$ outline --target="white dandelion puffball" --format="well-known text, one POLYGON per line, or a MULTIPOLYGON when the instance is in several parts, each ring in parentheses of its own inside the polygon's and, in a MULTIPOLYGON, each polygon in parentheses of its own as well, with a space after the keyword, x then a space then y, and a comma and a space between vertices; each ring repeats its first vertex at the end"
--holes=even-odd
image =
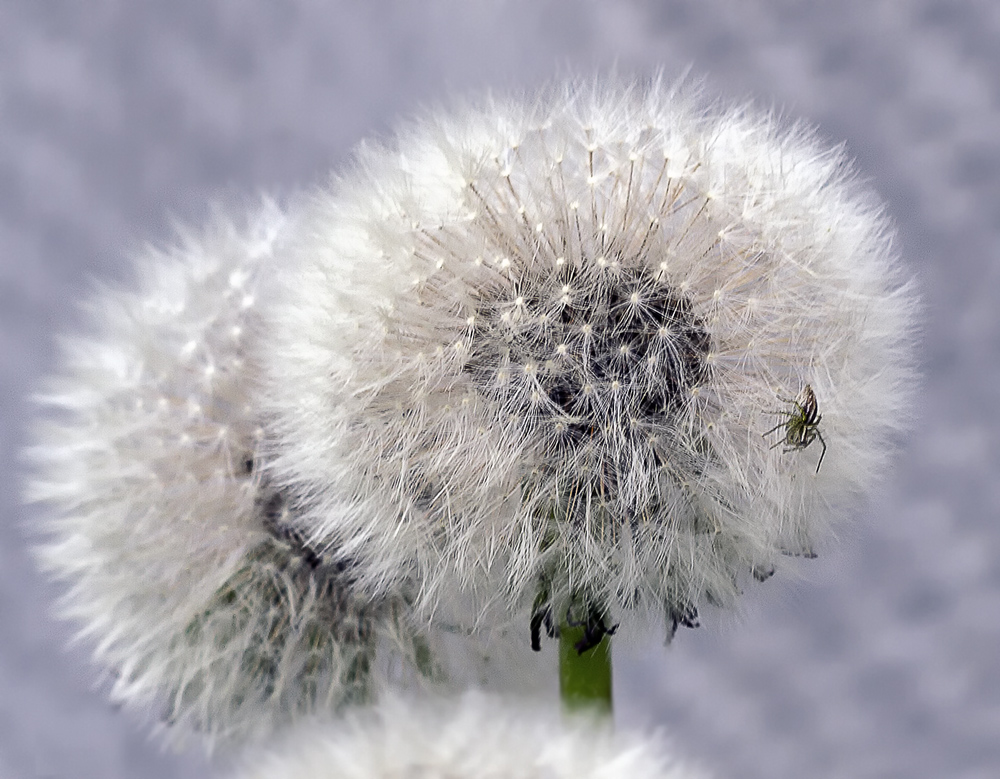
POLYGON ((352 168, 312 200, 288 249, 288 269, 267 315, 270 338, 264 361, 273 478, 303 503, 302 530, 317 544, 344 545, 371 563, 365 570, 384 584, 406 569, 419 571, 423 604, 433 609, 456 588, 512 604, 584 600, 610 610, 631 606, 665 610, 668 624, 693 623, 700 602, 731 604, 750 573, 763 580, 785 555, 810 555, 836 515, 882 475, 894 437, 905 424, 913 380, 914 292, 900 270, 878 202, 854 181, 841 151, 824 149, 800 126, 783 127, 770 115, 708 107, 686 88, 594 83, 559 86, 529 99, 493 99, 449 113, 429 112, 383 144, 363 145, 352 168))
POLYGON ((411 626, 404 597, 391 593, 374 600, 355 591, 349 561, 319 556, 290 526, 295 504, 263 478, 259 461, 260 421, 255 399, 257 378, 249 344, 259 336, 258 302, 279 236, 290 227, 279 207, 264 203, 241 228, 221 218, 200 234, 188 234, 179 250, 150 254, 137 262, 138 290, 104 290, 90 303, 94 334, 65 343, 65 365, 42 400, 47 412, 30 455, 36 464, 28 495, 51 506, 55 516, 43 526, 47 537, 39 553, 43 567, 69 586, 62 603, 62 614, 81 623, 111 681, 111 698, 133 709, 154 710, 168 739, 178 742, 198 731, 210 745, 256 738, 301 715, 371 698, 384 685, 438 674, 429 638, 411 626))
POLYGON ((232 774, 232 779, 397 779, 402 776, 423 779, 672 779, 707 779, 707 774, 678 760, 668 752, 662 737, 614 734, 610 728, 583 719, 562 723, 556 713, 480 694, 471 694, 456 702, 393 699, 333 727, 320 721, 301 726, 273 747, 254 751, 241 761, 242 766, 232 774))

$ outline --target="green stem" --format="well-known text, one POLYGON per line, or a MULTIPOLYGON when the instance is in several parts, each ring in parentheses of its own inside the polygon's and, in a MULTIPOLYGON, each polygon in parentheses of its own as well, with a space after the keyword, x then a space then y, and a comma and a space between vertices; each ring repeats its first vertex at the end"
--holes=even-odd
POLYGON ((575 645, 584 638, 585 630, 584 626, 571 627, 564 622, 559 629, 559 661, 560 691, 563 708, 566 713, 593 713, 610 718, 612 714, 612 681, 611 638, 605 634, 598 645, 579 654, 575 645))

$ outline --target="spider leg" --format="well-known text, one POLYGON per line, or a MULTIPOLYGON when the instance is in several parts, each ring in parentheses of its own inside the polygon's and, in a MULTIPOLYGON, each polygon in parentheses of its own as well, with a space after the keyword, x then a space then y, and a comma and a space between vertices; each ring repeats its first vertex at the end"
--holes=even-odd
POLYGON ((820 441, 822 445, 822 449, 821 456, 817 465, 816 472, 817 474, 819 470, 826 453, 827 446, 819 430, 817 428, 816 434, 820 441))
MULTIPOLYGON (((777 425, 768 431, 762 434, 762 437, 766 437, 771 434, 780 429, 787 426, 788 422, 782 422, 777 425)), ((776 413, 775 411, 771 413, 776 413)))

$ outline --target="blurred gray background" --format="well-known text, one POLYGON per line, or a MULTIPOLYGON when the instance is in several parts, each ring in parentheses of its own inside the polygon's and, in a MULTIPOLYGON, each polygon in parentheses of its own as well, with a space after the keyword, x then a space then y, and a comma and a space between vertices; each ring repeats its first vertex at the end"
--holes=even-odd
POLYGON ((926 305, 920 421, 892 476, 833 548, 804 567, 804 582, 777 577, 748 595, 744 617, 681 633, 669 651, 657 646, 618 652, 616 702, 621 727, 662 726, 682 751, 724 777, 783 779, 810 777, 973 779, 1000 776, 1000 413, 1000 5, 990 0, 889 2, 708 0, 642 2, 270 0, 4 0, 0 6, 0 629, 0 778, 207 777, 210 767, 200 755, 163 753, 142 728, 94 691, 88 647, 64 648, 73 630, 48 616, 54 590, 33 570, 24 528, 35 516, 20 507, 17 451, 24 442, 25 398, 54 363, 54 335, 73 327, 90 279, 122 277, 129 255, 147 239, 162 246, 172 240, 172 219, 199 224, 212 198, 263 191, 284 193, 321 181, 364 135, 387 132, 396 118, 429 101, 484 87, 530 86, 560 74, 617 66, 622 72, 679 74, 689 63, 721 96, 754 98, 815 122, 824 137, 845 141, 898 223, 900 249, 922 282, 926 305))

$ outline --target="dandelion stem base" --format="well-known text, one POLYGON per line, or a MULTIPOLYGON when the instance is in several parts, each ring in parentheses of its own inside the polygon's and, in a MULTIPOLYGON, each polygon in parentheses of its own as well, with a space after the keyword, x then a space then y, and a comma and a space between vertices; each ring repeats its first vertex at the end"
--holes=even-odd
POLYGON ((564 713, 584 713, 595 714, 610 718, 612 714, 612 677, 611 640, 609 635, 605 635, 597 645, 580 654, 576 645, 585 638, 585 626, 572 626, 562 623, 559 633, 559 662, 560 692, 564 713))

